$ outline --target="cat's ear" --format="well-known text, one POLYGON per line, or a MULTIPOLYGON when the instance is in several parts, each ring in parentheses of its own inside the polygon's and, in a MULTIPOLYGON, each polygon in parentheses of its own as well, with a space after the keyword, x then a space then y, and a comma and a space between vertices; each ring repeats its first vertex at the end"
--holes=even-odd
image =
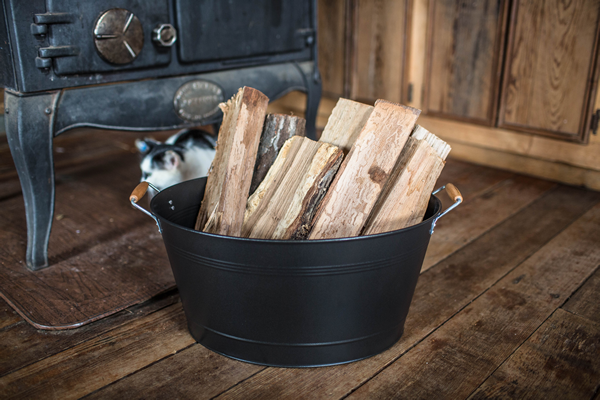
POLYGON ((144 155, 150 152, 156 145, 160 144, 160 142, 150 138, 144 138, 143 140, 137 139, 136 138, 135 144, 140 153, 144 155))
POLYGON ((172 150, 167 150, 169 151, 166 151, 163 159, 165 168, 169 170, 174 169, 176 169, 180 164, 181 160, 180 156, 176 152, 172 150))

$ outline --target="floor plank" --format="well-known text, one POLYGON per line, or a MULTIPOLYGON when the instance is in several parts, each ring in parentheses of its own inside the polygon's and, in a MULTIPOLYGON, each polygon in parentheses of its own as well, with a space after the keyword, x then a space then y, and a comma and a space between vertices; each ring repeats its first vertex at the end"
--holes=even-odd
POLYGON ((28 270, 24 263, 26 239, 26 227, 23 200, 20 196, 1 201, 0 218, 8 228, 0 230, 0 241, 4 244, 0 251, 0 292, 10 305, 16 307, 29 322, 42 329, 58 329, 78 326, 148 299, 157 294, 174 287, 174 281, 162 240, 153 220, 131 207, 127 198, 139 180, 139 169, 136 156, 130 155, 114 160, 104 160, 92 170, 90 165, 72 170, 64 170, 57 174, 57 187, 55 217, 50 238, 49 255, 51 267, 34 272, 28 270))
MULTIPOLYGON (((448 183, 453 183, 461 192, 463 196, 465 204, 486 193, 489 189, 502 182, 519 176, 510 172, 478 166, 473 164, 465 163, 457 160, 449 159, 436 183, 436 189, 448 183)), ((452 201, 445 195, 439 195, 441 201, 444 209, 451 205, 452 201)))
POLYGON ((86 397, 86 399, 163 399, 167 397, 171 398, 210 399, 242 380, 264 369, 264 367, 234 360, 215 353, 197 344, 100 390, 86 397))
POLYGON ((66 399, 79 398, 172 354, 194 343, 194 339, 189 335, 181 304, 178 303, 141 318, 68 349, 60 353, 0 378, 0 391, 5 399, 22 398, 46 398, 50 395, 55 398, 66 399))
POLYGON ((275 396, 279 398, 339 398, 347 395, 428 335, 489 288, 506 274, 541 248, 573 222, 600 201, 600 194, 572 188, 561 186, 556 188, 504 222, 421 275, 415 293, 405 326, 404 337, 389 350, 376 356, 359 362, 326 368, 290 369, 268 368, 227 391, 220 398, 260 399, 275 396))
MULTIPOLYGON (((414 348, 355 392, 349 398, 465 398, 471 393, 545 321, 590 275, 596 268, 600 259, 600 248, 597 244, 597 239, 600 235, 600 205, 597 205, 515 269, 414 348), (577 269, 568 267, 577 264, 577 269)), ((571 203, 577 198, 573 197, 571 203)))
POLYGON ((109 317, 100 320, 95 323, 71 330, 53 331, 38 330, 21 319, 21 322, 0 331, 0 376, 2 376, 59 353, 139 318, 143 317, 179 301, 178 291, 174 290, 161 296, 157 296, 150 301, 131 307, 109 317))
POLYGON ((3 329, 20 322, 24 321, 22 317, 21 318, 15 310, 11 307, 0 297, 0 333, 2 329, 3 329))
POLYGON ((573 296, 563 306, 564 309, 573 313, 589 319, 597 323, 600 323, 600 261, 599 259, 597 270, 573 296))
MULTIPOLYGON (((475 239, 487 231, 530 204, 556 185, 549 182, 521 176, 517 176, 498 183, 465 204, 462 204, 439 220, 431 239, 423 264, 422 271, 426 270, 475 239)), ((445 194, 439 197, 447 197, 445 194)))
POLYGON ((600 365, 597 358, 600 353, 600 324, 562 310, 558 309, 525 343, 480 386, 470 399, 518 399, 550 398, 579 400, 592 398, 600 382, 600 365))

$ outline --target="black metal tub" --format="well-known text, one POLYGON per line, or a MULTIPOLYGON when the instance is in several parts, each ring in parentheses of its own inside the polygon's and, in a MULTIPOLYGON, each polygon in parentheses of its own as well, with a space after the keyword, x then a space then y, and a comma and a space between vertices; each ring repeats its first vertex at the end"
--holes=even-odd
POLYGON ((160 192, 151 201, 150 209, 160 229, 180 294, 190 333, 199 343, 216 352, 236 359, 263 365, 290 367, 314 367, 351 362, 375 355, 392 346, 402 335, 406 318, 435 222, 441 215, 441 201, 432 195, 424 221, 417 225, 388 233, 350 238, 302 241, 282 240, 260 240, 207 234, 193 229, 203 195, 206 177, 174 185, 160 192))

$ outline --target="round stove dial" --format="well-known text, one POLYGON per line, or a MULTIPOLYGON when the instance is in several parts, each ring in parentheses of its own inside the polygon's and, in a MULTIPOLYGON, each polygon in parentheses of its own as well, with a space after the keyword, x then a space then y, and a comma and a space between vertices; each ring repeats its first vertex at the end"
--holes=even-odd
POLYGON ((126 9, 114 8, 103 13, 97 20, 94 30, 94 41, 96 48, 103 59, 114 64, 126 64, 130 63, 136 59, 142 50, 144 42, 144 34, 142 25, 139 19, 132 13, 126 9))

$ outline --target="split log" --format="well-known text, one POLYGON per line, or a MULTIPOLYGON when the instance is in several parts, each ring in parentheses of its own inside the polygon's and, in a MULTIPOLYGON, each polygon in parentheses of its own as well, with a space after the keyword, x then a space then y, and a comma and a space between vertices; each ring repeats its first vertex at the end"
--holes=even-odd
POLYGON ((350 237, 359 235, 389 176, 417 120, 421 110, 385 101, 378 100, 366 124, 363 128, 343 163, 320 206, 315 217, 314 225, 309 235, 309 239, 317 239, 350 237))
POLYGON ((316 142, 304 137, 294 136, 285 143, 273 165, 269 170, 265 178, 258 188, 249 198, 241 236, 246 237, 266 239, 301 239, 306 238, 315 213, 343 159, 343 151, 337 147, 326 143, 316 142))
POLYGON ((414 132, 409 139, 394 169, 363 230, 362 235, 381 233, 404 228, 421 222, 425 214, 430 196, 436 182, 445 164, 445 160, 450 150, 450 146, 425 129, 417 125, 414 132))
POLYGON ((362 129, 365 125, 374 108, 369 105, 342 98, 340 98, 333 109, 331 114, 320 138, 320 141, 332 144, 341 148, 347 154, 356 140, 362 129))
POLYGON ((266 118, 257 154, 257 157, 249 193, 253 193, 258 187, 265 177, 277 156, 284 143, 293 136, 305 136, 305 129, 306 119, 299 117, 290 115, 276 114, 269 114, 266 118))
POLYGON ((212 233, 233 236, 240 236, 251 180, 252 174, 269 99, 264 94, 257 90, 249 87, 242 87, 233 98, 219 105, 224 115, 219 134, 215 157, 208 176, 205 193, 194 229, 212 233))

